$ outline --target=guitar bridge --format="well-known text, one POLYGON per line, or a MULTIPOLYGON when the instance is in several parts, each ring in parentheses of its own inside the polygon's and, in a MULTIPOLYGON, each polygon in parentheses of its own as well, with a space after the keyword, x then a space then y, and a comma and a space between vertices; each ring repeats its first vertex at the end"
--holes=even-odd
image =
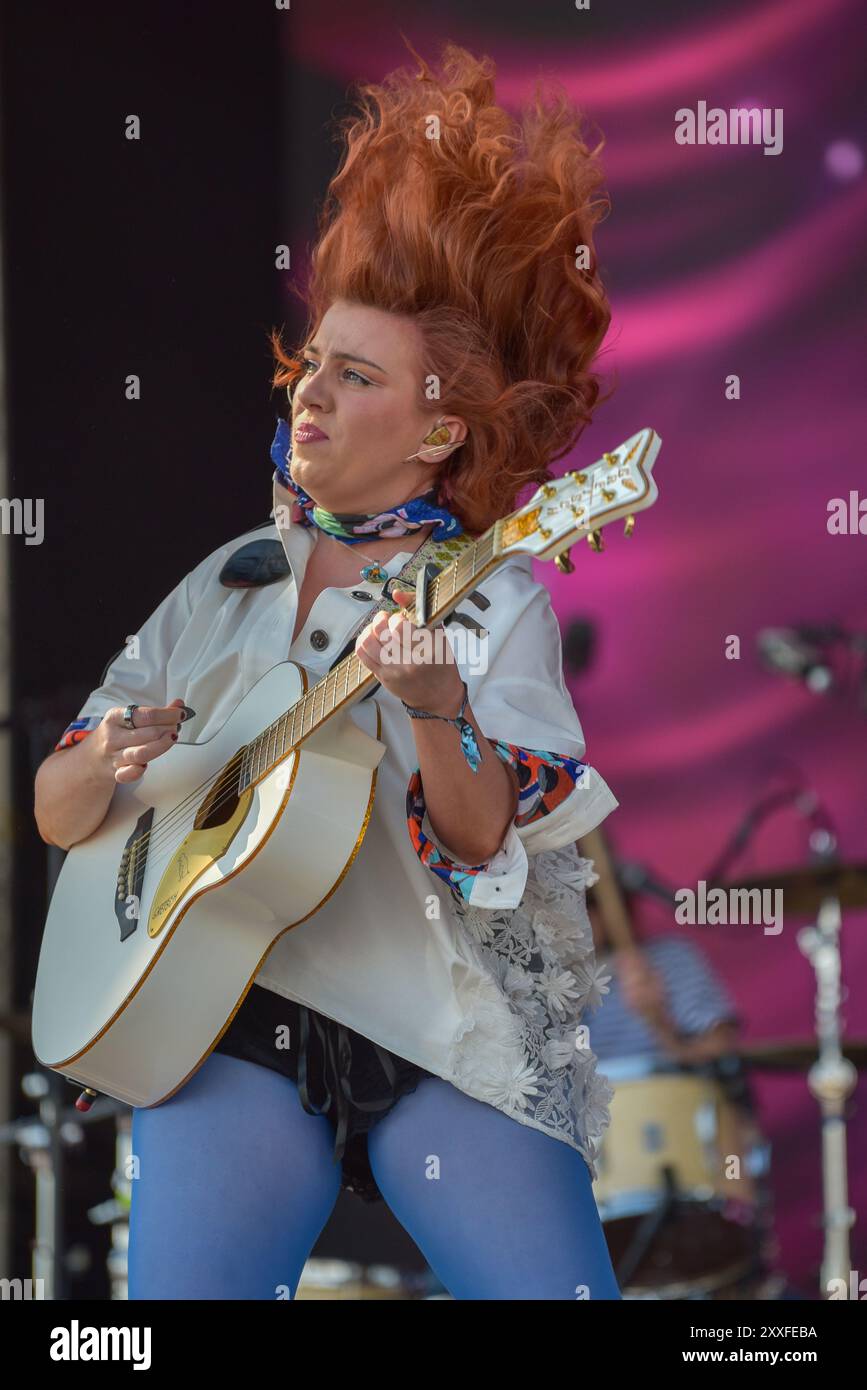
POLYGON ((114 908, 120 931, 120 940, 124 941, 137 930, 140 913, 141 890, 147 861, 147 844, 155 810, 151 806, 139 819, 125 846, 118 870, 114 908))

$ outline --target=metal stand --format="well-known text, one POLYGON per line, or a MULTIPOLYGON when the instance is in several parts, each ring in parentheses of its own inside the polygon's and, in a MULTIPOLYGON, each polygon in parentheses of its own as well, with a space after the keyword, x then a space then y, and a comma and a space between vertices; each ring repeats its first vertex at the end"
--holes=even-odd
POLYGON ((841 965, 839 945, 841 906, 838 898, 831 895, 822 901, 816 924, 800 930, 797 935, 798 946, 814 967, 817 984, 815 1017, 820 1059, 810 1068, 807 1079, 811 1093, 819 1101, 822 1117, 823 1219, 825 1233, 824 1252, 820 1275, 822 1296, 827 1297, 831 1280, 842 1279, 848 1291, 851 1266, 849 1231, 855 1220, 855 1212, 848 1204, 848 1192, 845 1102, 857 1083, 857 1069, 842 1055, 840 1043, 841 965))

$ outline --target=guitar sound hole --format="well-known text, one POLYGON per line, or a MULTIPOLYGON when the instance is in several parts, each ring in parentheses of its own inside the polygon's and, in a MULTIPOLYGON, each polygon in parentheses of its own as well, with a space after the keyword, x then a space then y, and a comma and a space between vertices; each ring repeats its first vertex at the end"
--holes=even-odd
POLYGON ((200 830, 212 829, 225 824, 231 819, 237 810, 239 799, 238 779, 240 760, 239 755, 224 769, 200 808, 195 819, 195 829, 200 830))

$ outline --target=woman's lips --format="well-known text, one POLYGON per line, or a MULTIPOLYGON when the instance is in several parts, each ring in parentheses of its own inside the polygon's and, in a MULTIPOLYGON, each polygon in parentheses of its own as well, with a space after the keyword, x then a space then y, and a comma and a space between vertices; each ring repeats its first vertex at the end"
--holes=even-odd
POLYGON ((327 435, 315 426, 310 424, 303 424, 296 427, 295 434, 295 440, 299 443, 309 443, 328 439, 327 435))

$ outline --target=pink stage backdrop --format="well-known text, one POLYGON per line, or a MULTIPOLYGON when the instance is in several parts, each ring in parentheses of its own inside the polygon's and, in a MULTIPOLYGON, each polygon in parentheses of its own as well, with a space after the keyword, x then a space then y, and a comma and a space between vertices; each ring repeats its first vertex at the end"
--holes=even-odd
MULTIPOLYGON (((500 99, 520 106, 541 72, 560 80, 603 132, 612 214, 597 232, 598 251, 615 310, 601 365, 618 387, 559 471, 592 461, 643 426, 652 426, 664 441, 655 472, 661 495, 629 540, 609 527, 602 556, 576 546, 573 576, 539 564, 536 575, 549 585, 564 634, 576 618, 594 622, 600 641, 588 673, 568 677, 593 761, 622 804, 605 824, 618 856, 641 861, 674 887, 695 887, 749 807, 763 795, 802 779, 815 793, 837 830, 841 857, 867 861, 865 794, 867 723, 855 682, 822 697, 765 670, 756 653, 755 634, 764 627, 830 622, 867 631, 867 534, 828 534, 828 502, 856 491, 866 500, 864 386, 865 131, 856 77, 862 46, 859 6, 847 0, 691 8, 675 21, 635 6, 635 24, 607 30, 588 13, 565 11, 560 31, 544 33, 516 13, 513 26, 482 27, 461 8, 442 4, 408 25, 398 7, 365 5, 335 28, 298 12, 287 59, 339 92, 356 77, 377 78, 407 59, 399 29, 429 58, 447 37, 497 60, 500 99), (678 145, 674 138, 676 110, 707 106, 782 109, 783 150, 772 156, 756 145, 678 145), (726 380, 740 378, 740 399, 726 399, 726 380), (725 657, 732 636, 740 638, 740 659, 725 657)), ((650 903, 637 913, 642 933, 684 932, 705 948, 747 1018, 747 1039, 810 1038, 814 1003, 813 974, 795 939, 801 921, 787 915, 780 935, 765 935, 759 926, 678 927, 664 906, 650 903)), ((821 1239, 820 1119, 803 1075, 757 1078, 762 1122, 772 1143, 780 1264, 806 1293, 817 1297, 821 1239)), ((808 822, 791 806, 765 823, 732 872, 743 876, 806 861, 808 822)), ((852 1097, 849 1156, 853 1267, 867 1277, 867 1119, 863 1080, 852 1097)), ((843 935, 846 1030, 867 1036, 867 913, 846 914, 843 935)), ((300 233, 309 236, 309 208, 290 207, 300 233)), ((304 128, 302 142, 321 136, 304 128)))

